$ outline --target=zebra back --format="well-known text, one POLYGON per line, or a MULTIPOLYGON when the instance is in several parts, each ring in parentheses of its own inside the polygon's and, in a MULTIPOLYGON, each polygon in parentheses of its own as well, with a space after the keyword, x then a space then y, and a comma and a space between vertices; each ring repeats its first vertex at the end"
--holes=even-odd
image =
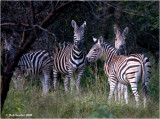
POLYGON ((28 75, 39 74, 46 72, 47 72, 51 71, 53 64, 52 65, 53 61, 53 57, 51 56, 50 56, 49 52, 48 52, 45 50, 39 50, 37 51, 36 51, 29 53, 24 54, 21 58, 18 64, 18 66, 20 66, 22 70, 26 70, 25 71, 28 75))

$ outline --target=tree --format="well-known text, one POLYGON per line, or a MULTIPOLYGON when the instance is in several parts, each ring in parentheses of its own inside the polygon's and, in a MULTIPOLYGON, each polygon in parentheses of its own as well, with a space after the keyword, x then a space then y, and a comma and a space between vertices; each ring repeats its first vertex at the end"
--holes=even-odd
MULTIPOLYGON (((21 56, 29 49, 31 45, 35 40, 42 32, 45 28, 48 28, 52 23, 53 25, 55 21, 62 12, 62 11, 66 9, 71 5, 78 2, 73 1, 65 2, 44 2, 44 5, 51 5, 50 9, 50 13, 45 17, 43 18, 41 22, 36 19, 39 13, 43 12, 44 8, 42 4, 42 6, 37 6, 37 10, 34 10, 35 6, 34 5, 35 2, 30 1, 32 2, 15 2, 18 4, 24 4, 29 7, 28 9, 30 10, 30 14, 28 13, 30 17, 28 18, 27 14, 25 17, 28 19, 22 19, 23 20, 17 23, 14 22, 10 23, 3 23, 3 21, 1 25, 2 27, 2 32, 4 31, 6 32, 11 30, 10 27, 6 28, 7 27, 3 28, 3 26, 16 26, 21 28, 24 27, 22 38, 19 50, 16 55, 13 61, 9 64, 7 66, 5 69, 4 74, 2 70, 1 79, 2 77, 1 86, 1 109, 3 109, 3 105, 7 95, 7 93, 9 90, 9 83, 10 83, 13 72, 21 56), (25 24, 23 21, 24 20, 27 22, 25 24), (41 23, 40 24, 40 25, 37 24, 41 23), (32 30, 27 30, 30 29, 32 30)), ((2 1, 2 4, 10 6, 10 7, 14 7, 16 6, 11 6, 9 5, 11 5, 15 4, 12 2, 4 3, 2 1)), ((23 7, 19 9, 23 9, 24 12, 25 10, 23 7)), ((10 20, 12 19, 10 16, 8 20, 10 20)), ((2 16, 2 18, 6 18, 4 17, 2 16)), ((25 18, 23 17, 21 16, 21 18, 25 18)))

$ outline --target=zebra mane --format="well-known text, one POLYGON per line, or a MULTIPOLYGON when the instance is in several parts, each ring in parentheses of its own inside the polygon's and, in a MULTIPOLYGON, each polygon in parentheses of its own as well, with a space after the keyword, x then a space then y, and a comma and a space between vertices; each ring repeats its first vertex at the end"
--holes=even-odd
POLYGON ((103 54, 106 54, 108 52, 114 52, 116 54, 117 53, 117 49, 110 43, 106 41, 105 40, 102 44, 103 50, 103 54))
POLYGON ((116 51, 116 49, 112 44, 107 41, 105 41, 102 43, 102 47, 103 46, 107 47, 112 48, 116 51))
POLYGON ((56 49, 55 47, 52 53, 53 53, 53 56, 57 54, 59 54, 57 53, 61 50, 69 49, 67 48, 72 47, 73 44, 72 44, 68 42, 62 42, 64 43, 60 42, 56 47, 56 49))

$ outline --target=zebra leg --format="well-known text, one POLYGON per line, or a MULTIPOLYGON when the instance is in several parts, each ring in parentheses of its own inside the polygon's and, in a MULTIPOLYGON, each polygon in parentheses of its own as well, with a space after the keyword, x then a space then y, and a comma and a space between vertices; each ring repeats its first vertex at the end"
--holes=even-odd
POLYGON ((117 101, 118 90, 118 86, 116 85, 114 93, 115 99, 116 103, 117 101))
POLYGON ((143 94, 144 104, 144 108, 146 108, 146 103, 148 92, 148 85, 146 83, 144 87, 142 87, 143 89, 143 94))
POLYGON ((122 94, 121 83, 117 83, 118 91, 118 101, 121 102, 122 101, 121 98, 122 98, 122 94))
POLYGON ((124 99, 124 84, 121 84, 120 82, 120 91, 121 89, 120 94, 121 92, 120 97, 120 101, 122 102, 124 99))
POLYGON ((64 84, 65 92, 68 92, 68 81, 69 77, 70 76, 66 75, 64 80, 64 84))
POLYGON ((43 93, 44 95, 48 93, 50 86, 50 74, 46 72, 42 73, 45 75, 42 76, 41 74, 40 79, 42 83, 43 91, 43 93))
POLYGON ((110 103, 110 101, 112 97, 116 86, 118 82, 116 80, 115 81, 113 77, 111 78, 112 77, 109 78, 110 82, 110 90, 108 100, 109 105, 110 103))
POLYGON ((45 93, 44 91, 45 94, 49 92, 50 86, 50 82, 51 76, 50 78, 50 73, 45 73, 44 76, 45 81, 44 79, 45 83, 45 93))
POLYGON ((144 108, 146 108, 146 96, 144 96, 144 108))
POLYGON ((57 85, 58 72, 56 70, 53 70, 54 83, 54 92, 56 92, 56 88, 58 87, 56 87, 57 85))
POLYGON ((71 94, 73 94, 73 90, 75 83, 73 76, 73 75, 72 71, 69 75, 70 79, 71 92, 71 94))
MULTIPOLYGON (((117 86, 116 84, 114 93, 115 99, 116 103, 118 101, 117 97, 118 99, 118 84, 117 86)), ((110 79, 108 78, 109 85, 112 85, 110 83, 110 79)))
POLYGON ((76 85, 77 91, 78 94, 79 92, 80 88, 79 90, 80 86, 80 83, 81 77, 83 73, 84 69, 81 69, 78 73, 77 81, 76 85))
POLYGON ((124 96, 126 104, 128 104, 128 89, 127 85, 124 85, 124 96))
POLYGON ((42 85, 43 94, 42 95, 44 94, 45 90, 45 89, 44 76, 42 75, 41 74, 40 78, 42 85))
POLYGON ((135 97, 136 103, 136 107, 140 106, 139 105, 139 94, 137 88, 137 83, 131 83, 131 88, 133 93, 135 97))

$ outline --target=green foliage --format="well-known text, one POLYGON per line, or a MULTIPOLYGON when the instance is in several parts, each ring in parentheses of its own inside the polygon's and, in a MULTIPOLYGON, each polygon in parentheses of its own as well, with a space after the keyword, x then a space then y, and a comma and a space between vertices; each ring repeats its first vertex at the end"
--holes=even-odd
POLYGON ((150 57, 152 69, 151 74, 151 78, 149 84, 149 94, 154 100, 159 101, 159 95, 156 94, 159 94, 159 84, 158 86, 159 82, 159 68, 158 70, 159 66, 159 63, 156 65, 155 61, 153 57, 150 57))
POLYGON ((130 17, 134 23, 138 25, 137 28, 141 28, 138 30, 143 31, 148 31, 150 32, 156 29, 157 31, 159 26, 159 22, 158 18, 159 20, 158 9, 158 2, 156 1, 137 1, 135 2, 126 2, 122 4, 122 5, 124 9, 124 10, 128 11, 134 14, 128 14, 128 17, 130 17), (139 15, 132 15, 135 14, 134 13, 139 15))
POLYGON ((112 118, 112 114, 109 114, 106 108, 106 106, 96 105, 93 107, 97 110, 96 111, 92 113, 89 117, 90 118, 112 118))

